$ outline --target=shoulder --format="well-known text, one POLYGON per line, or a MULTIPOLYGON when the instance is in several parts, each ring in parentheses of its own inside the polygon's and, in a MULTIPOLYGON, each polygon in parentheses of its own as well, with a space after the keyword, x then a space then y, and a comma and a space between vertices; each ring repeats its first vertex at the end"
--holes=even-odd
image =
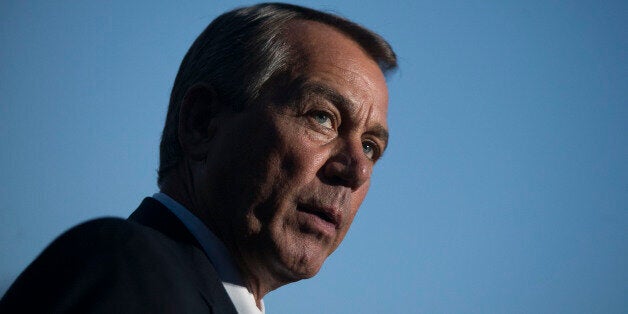
POLYGON ((89 263, 92 259, 97 259, 103 262, 113 262, 124 265, 130 256, 136 258, 141 255, 154 254, 162 250, 168 240, 152 229, 124 219, 108 217, 91 220, 80 224, 66 231, 54 240, 40 255, 33 263, 33 265, 44 262, 48 263, 61 259, 66 263, 75 264, 89 263))
POLYGON ((71 228, 63 233, 56 239, 52 243, 49 248, 63 248, 64 245, 71 245, 77 248, 84 248, 88 250, 94 250, 96 244, 101 249, 109 247, 115 247, 123 245, 132 238, 141 236, 146 232, 142 226, 128 221, 124 219, 111 217, 105 217, 91 220, 80 224, 71 228))
POLYGON ((162 312, 166 309, 174 307, 184 308, 201 308, 205 305, 194 284, 194 272, 187 267, 187 260, 194 259, 196 254, 190 248, 173 241, 156 230, 131 221, 118 218, 100 218, 83 223, 72 228, 62 234, 45 249, 40 255, 18 278, 0 302, 0 308, 25 308, 39 312, 75 311, 82 312, 143 312, 154 310, 162 312), (39 300, 35 304, 29 300, 39 300))
POLYGON ((108 217, 91 220, 80 224, 68 230, 55 239, 43 254, 47 251, 59 251, 73 255, 93 253, 101 254, 106 253, 114 253, 118 251, 127 251, 127 253, 133 253, 138 250, 144 253, 150 250, 154 241, 165 241, 168 239, 152 229, 131 221, 119 218, 108 217))
POLYGON ((50 245, 33 264, 41 260, 48 263, 58 261, 62 261, 61 269, 72 272, 76 269, 87 269, 96 275, 117 276, 120 281, 129 278, 140 281, 159 281, 153 284, 158 284, 169 276, 181 276, 184 271, 189 270, 187 260, 192 259, 196 256, 203 256, 200 251, 194 250, 192 246, 175 241, 154 229, 135 222, 117 218, 98 218, 78 225, 65 232, 54 241, 50 245))

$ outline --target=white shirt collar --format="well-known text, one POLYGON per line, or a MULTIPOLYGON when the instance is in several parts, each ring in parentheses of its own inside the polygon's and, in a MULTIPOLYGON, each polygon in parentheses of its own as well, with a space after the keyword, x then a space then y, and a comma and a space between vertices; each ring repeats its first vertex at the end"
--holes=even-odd
POLYGON ((198 217, 193 214, 182 205, 163 192, 153 194, 153 198, 157 200, 170 210, 174 215, 178 217, 181 221, 197 240, 199 242, 221 279, 224 287, 239 313, 265 314, 265 309, 263 299, 261 302, 261 310, 257 308, 254 296, 243 284, 240 275, 230 254, 225 246, 198 217))

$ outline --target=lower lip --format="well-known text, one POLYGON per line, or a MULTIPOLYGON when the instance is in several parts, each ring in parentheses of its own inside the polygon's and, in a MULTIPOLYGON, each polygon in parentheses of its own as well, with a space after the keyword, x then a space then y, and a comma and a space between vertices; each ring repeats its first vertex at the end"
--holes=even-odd
POLYGON ((306 230, 311 231, 322 234, 329 237, 333 237, 336 232, 336 228, 335 224, 331 223, 312 213, 307 212, 298 210, 299 216, 299 222, 301 226, 306 228, 306 230))

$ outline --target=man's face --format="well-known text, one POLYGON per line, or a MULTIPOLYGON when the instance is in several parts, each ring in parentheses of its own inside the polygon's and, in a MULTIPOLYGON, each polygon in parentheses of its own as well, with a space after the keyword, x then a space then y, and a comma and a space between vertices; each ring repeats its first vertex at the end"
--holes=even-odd
POLYGON ((368 190, 373 166, 386 147, 387 141, 387 91, 384 77, 376 63, 365 54, 357 44, 328 26, 313 22, 296 22, 291 30, 291 40, 308 54, 308 68, 284 90, 277 90, 262 103, 253 105, 238 113, 224 112, 213 121, 217 127, 205 165, 206 174, 201 185, 205 205, 220 211, 210 223, 230 248, 244 271, 266 273, 285 282, 311 277, 316 274, 324 261, 340 244, 368 190))

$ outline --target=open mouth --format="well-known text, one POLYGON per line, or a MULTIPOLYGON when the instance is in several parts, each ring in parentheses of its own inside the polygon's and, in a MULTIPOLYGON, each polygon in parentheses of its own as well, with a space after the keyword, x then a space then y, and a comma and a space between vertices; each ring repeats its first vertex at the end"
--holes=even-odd
POLYGON ((314 215, 331 224, 336 225, 337 225, 337 220, 334 216, 330 210, 326 210, 321 208, 314 208, 307 206, 300 206, 299 205, 298 210, 304 212, 314 215))

